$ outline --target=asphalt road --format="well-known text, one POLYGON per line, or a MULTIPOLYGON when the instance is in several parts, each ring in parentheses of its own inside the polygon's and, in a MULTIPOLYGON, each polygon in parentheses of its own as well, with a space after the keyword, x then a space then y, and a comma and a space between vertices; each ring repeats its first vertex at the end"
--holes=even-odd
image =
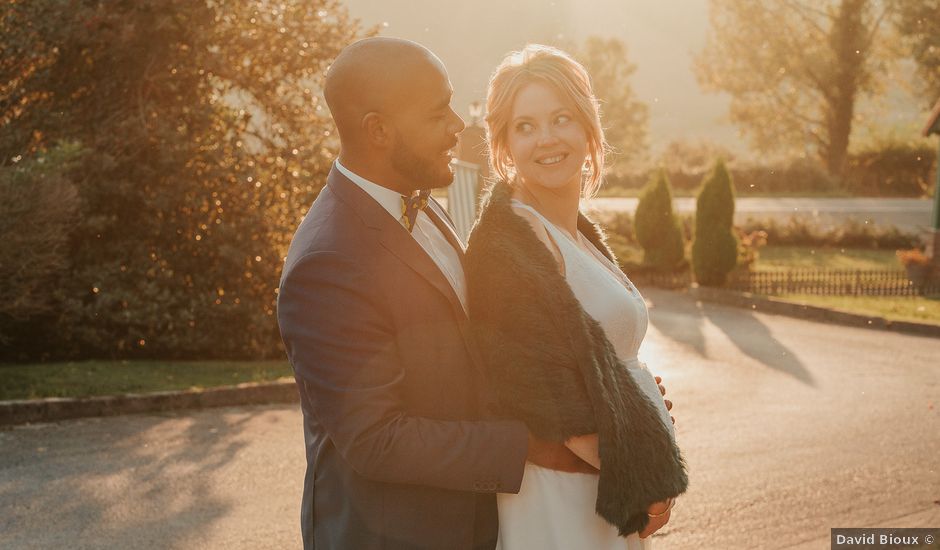
MULTIPOLYGON (((677 504, 670 524, 653 539, 656 549, 829 548, 830 527, 940 527, 940 340, 871 330, 833 326, 695 302, 684 295, 650 290, 651 325, 640 355, 665 380, 677 420, 678 436, 690 469, 691 489, 677 504)), ((299 413, 294 406, 270 406, 84 420, 0 430, 0 548, 192 548, 237 549, 292 548, 299 547, 298 512, 304 459, 299 413)))

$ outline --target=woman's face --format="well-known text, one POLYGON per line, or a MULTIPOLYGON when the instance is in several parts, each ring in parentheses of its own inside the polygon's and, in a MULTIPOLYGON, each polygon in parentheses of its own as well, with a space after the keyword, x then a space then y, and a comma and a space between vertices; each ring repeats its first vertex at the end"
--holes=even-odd
POLYGON ((509 153, 518 175, 524 185, 536 185, 553 189, 559 189, 569 185, 576 186, 580 191, 581 171, 588 153, 588 137, 584 127, 576 120, 574 109, 549 86, 539 82, 533 82, 524 86, 517 94, 513 103, 507 139, 509 153))

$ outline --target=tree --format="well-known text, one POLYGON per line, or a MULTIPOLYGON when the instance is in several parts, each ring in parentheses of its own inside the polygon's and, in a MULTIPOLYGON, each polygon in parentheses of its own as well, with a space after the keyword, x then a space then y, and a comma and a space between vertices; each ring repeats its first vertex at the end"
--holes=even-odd
POLYGON ((652 177, 641 193, 635 216, 635 231, 638 241, 644 250, 644 263, 660 271, 671 271, 681 264, 685 258, 685 247, 682 229, 673 209, 672 194, 667 176, 663 170, 659 170, 652 177))
POLYGON ((602 120, 605 130, 605 136, 612 150, 608 156, 612 170, 621 170, 627 168, 634 161, 644 156, 647 149, 648 106, 638 99, 632 86, 631 79, 637 67, 629 61, 625 44, 620 39, 592 36, 587 39, 576 55, 585 66, 591 76, 594 92, 600 102, 602 120))
POLYGON ((895 0, 894 6, 897 15, 896 20, 897 29, 904 38, 917 65, 921 83, 921 91, 928 107, 940 98, 940 0, 925 0, 911 1, 895 0))
POLYGON ((75 144, 61 144, 45 154, 0 169, 0 248, 0 317, 0 345, 9 345, 11 337, 8 333, 14 324, 35 316, 53 314, 57 298, 55 290, 69 265, 65 250, 78 207, 77 187, 65 176, 75 159, 80 158, 81 152, 75 144))
POLYGON ((862 96, 878 92, 878 75, 883 72, 885 56, 876 42, 889 8, 887 3, 870 0, 829 0, 822 2, 803 0, 769 0, 763 3, 744 0, 710 0, 710 27, 705 48, 695 59, 694 66, 699 83, 708 90, 728 92, 731 96, 730 117, 748 136, 759 150, 767 152, 809 148, 817 154, 831 176, 841 176, 845 166, 856 102, 862 96))
POLYGON ((723 161, 719 160, 712 171, 704 180, 696 201, 695 230, 692 248, 692 263, 696 280, 699 284, 707 286, 719 286, 724 284, 728 274, 736 267, 738 255, 738 241, 733 232, 734 200, 733 184, 723 161))
POLYGON ((60 314, 44 319, 51 348, 59 355, 82 356, 219 357, 270 356, 280 351, 274 312, 277 278, 291 231, 321 186, 335 151, 332 126, 318 96, 320 79, 339 50, 358 36, 357 26, 335 0, 285 0, 279 3, 170 0, 33 0, 5 4, 0 16, 0 167, 37 157, 61 139, 79 144, 85 155, 68 177, 77 183, 82 210, 68 245, 70 276, 63 281, 60 314))

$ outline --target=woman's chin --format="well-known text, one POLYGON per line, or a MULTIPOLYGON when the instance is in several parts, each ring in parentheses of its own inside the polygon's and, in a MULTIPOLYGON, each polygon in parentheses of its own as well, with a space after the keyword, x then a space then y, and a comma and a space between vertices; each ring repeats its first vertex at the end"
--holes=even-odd
POLYGON ((543 173, 535 174, 527 178, 523 176, 524 181, 530 182, 542 187, 555 190, 564 188, 568 186, 575 186, 580 188, 580 172, 560 171, 548 171, 543 173))

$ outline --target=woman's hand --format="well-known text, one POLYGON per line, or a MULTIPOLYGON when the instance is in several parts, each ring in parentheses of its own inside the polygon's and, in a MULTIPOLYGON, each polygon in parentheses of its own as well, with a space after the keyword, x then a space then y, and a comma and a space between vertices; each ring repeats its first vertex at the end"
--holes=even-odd
POLYGON ((658 517, 650 517, 648 524, 639 534, 640 539, 645 539, 667 524, 671 516, 671 509, 673 505, 673 499, 668 499, 665 501, 657 502, 649 506, 647 513, 652 516, 658 517))
POLYGON ((572 437, 565 442, 565 446, 585 462, 599 470, 601 466, 599 454, 599 438, 597 433, 572 437))
POLYGON ((564 444, 540 439, 530 433, 528 445, 527 461, 542 467, 558 471, 580 473, 597 474, 598 470, 580 458, 564 444))
MULTIPOLYGON (((655 380, 658 386, 660 392, 663 397, 665 396, 666 391, 665 387, 661 383, 663 379, 659 376, 654 376, 655 380)), ((664 400, 667 411, 671 411, 673 404, 670 400, 664 398, 664 400)), ((673 426, 675 423, 675 417, 670 415, 673 426)))

